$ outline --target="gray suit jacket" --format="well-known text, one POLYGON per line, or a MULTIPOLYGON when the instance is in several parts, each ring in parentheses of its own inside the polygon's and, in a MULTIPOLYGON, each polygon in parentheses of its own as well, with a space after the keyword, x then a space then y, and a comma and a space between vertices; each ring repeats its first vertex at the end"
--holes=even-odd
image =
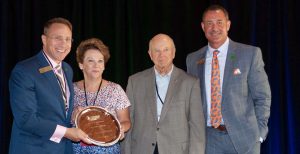
MULTIPOLYGON (((264 140, 267 136, 268 128, 267 124, 270 115, 271 95, 270 87, 266 73, 264 69, 264 63, 263 63, 261 50, 257 47, 247 45, 235 42, 230 40, 229 45, 225 67, 224 74, 222 92, 222 115, 229 135, 238 153, 246 153, 259 139, 261 136, 264 140), (239 68, 240 73, 236 73, 239 68)), ((202 99, 205 118, 206 120, 207 114, 206 96, 205 87, 205 61, 207 49, 209 47, 205 46, 199 50, 188 55, 186 61, 188 73, 200 78, 200 82, 202 93, 202 99)))
POLYGON ((205 126, 202 106, 200 94, 199 81, 195 78, 188 75, 182 70, 174 66, 164 104, 159 122, 158 123, 157 116, 155 82, 155 75, 154 68, 151 68, 131 76, 128 81, 127 92, 129 99, 131 103, 130 110, 132 126, 122 143, 122 153, 129 154, 152 154, 154 150, 156 141, 158 145, 159 154, 202 154, 205 150, 205 126))

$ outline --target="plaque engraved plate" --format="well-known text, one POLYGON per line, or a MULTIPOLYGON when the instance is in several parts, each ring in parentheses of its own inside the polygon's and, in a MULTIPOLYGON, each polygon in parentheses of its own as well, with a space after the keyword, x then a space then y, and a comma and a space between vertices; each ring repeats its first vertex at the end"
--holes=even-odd
POLYGON ((119 139, 121 134, 120 131, 120 124, 116 117, 103 108, 96 106, 88 106, 78 113, 75 120, 76 127, 79 128, 86 133, 89 137, 89 139, 93 144, 103 146, 109 146, 115 144, 119 139))

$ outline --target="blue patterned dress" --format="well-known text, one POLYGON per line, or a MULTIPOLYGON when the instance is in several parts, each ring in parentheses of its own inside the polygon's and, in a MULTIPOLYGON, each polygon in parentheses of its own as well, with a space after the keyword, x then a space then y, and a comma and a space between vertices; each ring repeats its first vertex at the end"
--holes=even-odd
MULTIPOLYGON (((98 95, 97 99, 95 102, 94 106, 99 106, 107 110, 115 116, 117 117, 116 112, 118 110, 120 110, 126 108, 131 105, 130 104, 130 103, 125 92, 124 91, 121 86, 115 83, 108 81, 106 86, 101 88, 98 95)), ((119 143, 117 143, 111 146, 106 147, 100 146, 92 146, 86 145, 82 143, 73 143, 73 149, 75 154, 120 154, 120 147, 119 143)), ((77 85, 78 84, 74 83, 74 90, 75 94, 74 99, 74 108, 75 108, 79 106, 86 107, 85 98, 85 94, 84 90, 80 89, 77 85)), ((89 105, 93 105, 94 100, 96 97, 96 93, 98 92, 87 92, 87 101, 89 105)), ((75 127, 75 124, 72 125, 75 127)))

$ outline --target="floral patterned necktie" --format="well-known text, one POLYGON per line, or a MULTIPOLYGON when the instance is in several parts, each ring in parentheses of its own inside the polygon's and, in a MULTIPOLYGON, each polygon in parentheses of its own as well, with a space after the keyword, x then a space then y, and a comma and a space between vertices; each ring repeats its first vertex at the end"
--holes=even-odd
POLYGON ((216 128, 220 125, 222 117, 221 110, 221 101, 222 97, 221 95, 220 76, 220 72, 218 59, 217 54, 220 52, 216 50, 216 51, 213 52, 212 66, 211 75, 211 106, 210 115, 211 125, 215 128, 216 128))

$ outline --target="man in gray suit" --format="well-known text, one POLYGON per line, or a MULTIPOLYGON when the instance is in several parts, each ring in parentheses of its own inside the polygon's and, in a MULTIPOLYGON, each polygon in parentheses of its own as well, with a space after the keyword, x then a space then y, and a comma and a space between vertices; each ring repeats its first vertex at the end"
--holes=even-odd
POLYGON ((206 154, 227 153, 238 153, 242 154, 249 153, 260 153, 260 145, 266 138, 268 131, 267 123, 270 115, 271 95, 270 88, 265 70, 260 48, 239 43, 233 41, 228 38, 228 31, 230 27, 230 20, 227 12, 222 6, 216 5, 212 5, 204 11, 201 25, 206 37, 208 40, 208 45, 195 52, 188 55, 186 60, 187 66, 187 72, 200 78, 200 83, 202 92, 201 94, 207 128, 206 131, 206 154), (216 88, 216 84, 210 84, 212 83, 218 83, 220 88, 216 88), (212 105, 219 101, 219 105, 212 105), (219 110, 221 114, 214 114, 219 110))
POLYGON ((168 36, 164 34, 159 34, 150 39, 148 53, 155 66, 145 70, 129 77, 127 88, 127 93, 131 104, 130 109, 132 128, 127 134, 122 144, 122 153, 129 154, 199 154, 203 154, 205 150, 205 125, 201 99, 200 95, 199 80, 188 75, 182 70, 173 65, 173 60, 175 56, 175 46, 172 39, 168 36))

